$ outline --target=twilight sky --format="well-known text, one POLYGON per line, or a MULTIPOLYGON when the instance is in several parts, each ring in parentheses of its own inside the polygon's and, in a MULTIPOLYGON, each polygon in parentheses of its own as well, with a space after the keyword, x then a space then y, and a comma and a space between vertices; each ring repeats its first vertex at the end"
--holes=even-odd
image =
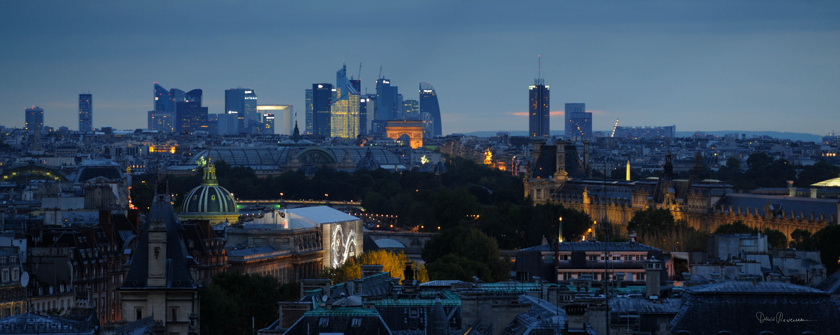
POLYGON ((708 130, 771 130, 824 134, 840 130, 840 1, 527 1, 205 1, 28 1, 0 0, 0 125, 23 127, 25 106, 43 106, 47 126, 78 128, 78 93, 93 93, 93 127, 112 126, 118 129, 146 128, 146 112, 153 107, 153 81, 167 88, 204 89, 204 103, 211 113, 222 113, 226 88, 243 87, 255 89, 261 104, 292 104, 302 124, 304 117, 304 90, 317 82, 333 82, 343 60, 356 78, 361 70, 362 88, 373 94, 379 69, 407 99, 417 99, 418 82, 430 82, 438 92, 445 134, 484 130, 527 130, 528 87, 537 76, 537 54, 542 56, 542 76, 551 88, 551 131, 563 131, 562 108, 566 102, 584 102, 594 114, 594 130, 609 130, 618 117, 622 125, 675 125, 678 131, 708 130))

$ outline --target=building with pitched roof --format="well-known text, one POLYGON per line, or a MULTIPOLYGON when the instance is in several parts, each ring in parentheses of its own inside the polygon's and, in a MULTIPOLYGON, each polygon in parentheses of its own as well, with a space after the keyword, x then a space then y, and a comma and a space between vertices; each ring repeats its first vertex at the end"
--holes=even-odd
POLYGON ((166 182, 159 182, 157 192, 141 230, 136 248, 132 253, 129 271, 119 290, 124 321, 133 322, 149 316, 153 317, 155 322, 165 326, 167 334, 173 333, 184 334, 199 334, 199 321, 198 286, 190 272, 190 268, 196 265, 194 260, 188 255, 182 234, 184 229, 176 217, 166 190, 161 184, 166 182))

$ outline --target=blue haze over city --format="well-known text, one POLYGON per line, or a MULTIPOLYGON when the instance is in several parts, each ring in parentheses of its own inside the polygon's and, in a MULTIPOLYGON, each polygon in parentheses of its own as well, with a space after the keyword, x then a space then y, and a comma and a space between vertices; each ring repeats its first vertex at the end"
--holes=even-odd
POLYGON ((375 80, 381 73, 409 99, 417 99, 418 82, 430 82, 437 92, 442 114, 443 134, 483 131, 527 131, 527 88, 539 75, 551 89, 551 131, 562 130, 563 104, 582 101, 592 113, 594 130, 610 130, 617 118, 625 126, 675 126, 678 131, 783 131, 825 135, 840 128, 836 118, 840 99, 840 3, 832 1, 784 2, 741 1, 668 1, 540 2, 518 3, 496 1, 364 2, 224 2, 2 1, 0 7, 0 125, 22 128, 25 108, 36 105, 45 109, 45 125, 76 129, 79 93, 94 94, 94 128, 137 129, 146 126, 146 112, 152 109, 152 89, 154 81, 167 88, 202 89, 209 113, 223 113, 225 88, 250 87, 258 94, 260 104, 293 104, 299 122, 304 122, 304 92, 312 83, 333 82, 336 70, 346 63, 349 74, 362 80, 362 92, 375 93, 375 80))

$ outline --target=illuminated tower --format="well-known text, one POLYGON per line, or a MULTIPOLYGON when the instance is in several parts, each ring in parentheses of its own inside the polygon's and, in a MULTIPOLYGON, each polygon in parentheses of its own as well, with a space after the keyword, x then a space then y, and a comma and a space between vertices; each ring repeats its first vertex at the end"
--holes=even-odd
POLYGON ((419 108, 421 120, 424 120, 424 130, 429 138, 442 136, 442 125, 439 105, 435 90, 430 83, 419 83, 419 108), (431 121, 431 125, 428 125, 427 119, 431 121))
POLYGON ((550 98, 549 93, 549 86, 544 84, 544 79, 534 79, 534 85, 529 86, 529 136, 533 138, 540 137, 549 137, 550 98))
POLYGON ((79 132, 90 132, 93 130, 92 123, 92 94, 79 94, 79 132))

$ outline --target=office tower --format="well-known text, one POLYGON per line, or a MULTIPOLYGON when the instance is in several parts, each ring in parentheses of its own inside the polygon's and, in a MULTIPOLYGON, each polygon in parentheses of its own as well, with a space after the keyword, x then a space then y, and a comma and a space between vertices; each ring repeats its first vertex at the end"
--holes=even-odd
POLYGON ((576 138, 585 139, 590 139, 592 136, 592 112, 585 112, 585 103, 565 103, 565 137, 572 139, 576 138))
POLYGON ((33 105, 33 106, 29 108, 25 108, 25 128, 28 132, 33 133, 39 133, 43 130, 44 124, 44 109, 33 105))
POLYGON ((178 102, 176 106, 176 123, 175 127, 177 132, 182 134, 186 133, 191 134, 200 131, 209 131, 208 120, 208 108, 200 105, 200 100, 195 100, 197 101, 178 102))
POLYGON ((153 111, 165 113, 172 112, 171 107, 171 101, 169 91, 168 91, 157 83, 154 83, 154 100, 153 111))
POLYGON ((280 135, 290 135, 293 133, 294 121, 293 105, 258 105, 257 108, 258 112, 263 115, 263 125, 265 126, 268 115, 274 116, 271 132, 267 132, 267 134, 274 134, 275 132, 280 135))
POLYGON ((419 83, 419 107, 421 119, 426 120, 424 123, 424 129, 429 129, 426 132, 427 137, 429 138, 442 136, 442 125, 439 105, 435 90, 430 83, 419 83), (428 119, 432 122, 428 123, 427 119, 428 119))
POLYGON ((335 96, 330 111, 330 137, 355 138, 359 135, 359 120, 360 96, 358 92, 346 75, 346 66, 342 66, 340 70, 337 71, 336 80, 335 96))
POLYGON ((403 120, 420 120, 419 101, 411 99, 406 99, 408 100, 403 100, 402 107, 403 120))
POLYGON ((549 132, 550 101, 549 92, 549 86, 545 85, 543 79, 535 79, 534 85, 529 86, 529 137, 549 137, 549 132))
POLYGON ((229 114, 237 114, 239 119, 240 133, 259 133, 259 128, 261 127, 262 117, 257 111, 257 97, 254 91, 249 88, 238 88, 234 89, 229 89, 225 91, 225 112, 229 114))
POLYGON ((147 129, 151 130, 155 130, 161 132, 169 133, 173 132, 174 126, 173 120, 174 118, 171 113, 152 111, 148 111, 147 116, 147 129))
POLYGON ((312 113, 313 117, 312 128, 312 134, 329 137, 331 134, 331 108, 333 92, 332 84, 326 83, 321 83, 312 85, 312 113))
POLYGON ((359 134, 363 135, 367 135, 369 130, 371 126, 372 117, 374 114, 376 99, 376 94, 367 94, 360 97, 359 120, 359 134))
POLYGON ((218 118, 217 133, 220 135, 235 135, 239 134, 239 123, 238 114, 235 113, 231 114, 226 113, 218 114, 218 118))
POLYGON ((93 131, 92 122, 92 94, 79 94, 79 132, 89 132, 93 131))
POLYGON ((311 89, 306 89, 305 104, 305 127, 304 134, 311 135, 313 132, 313 122, 314 118, 313 111, 313 102, 312 104, 313 90, 311 89))
POLYGON ((275 132, 275 115, 272 113, 266 113, 262 115, 262 123, 261 134, 274 134, 275 132))
POLYGON ((395 118, 396 111, 398 110, 396 106, 398 91, 396 86, 390 86, 390 80, 383 78, 379 78, 376 83, 377 104, 376 105, 374 119, 383 121, 392 120, 395 118))
POLYGON ((183 96, 184 101, 177 101, 175 105, 175 131, 179 133, 194 133, 197 131, 209 131, 208 118, 208 108, 201 106, 203 91, 200 89, 194 89, 182 95, 178 92, 179 90, 174 89, 169 92, 175 91, 177 93, 171 95, 179 99, 183 96))

